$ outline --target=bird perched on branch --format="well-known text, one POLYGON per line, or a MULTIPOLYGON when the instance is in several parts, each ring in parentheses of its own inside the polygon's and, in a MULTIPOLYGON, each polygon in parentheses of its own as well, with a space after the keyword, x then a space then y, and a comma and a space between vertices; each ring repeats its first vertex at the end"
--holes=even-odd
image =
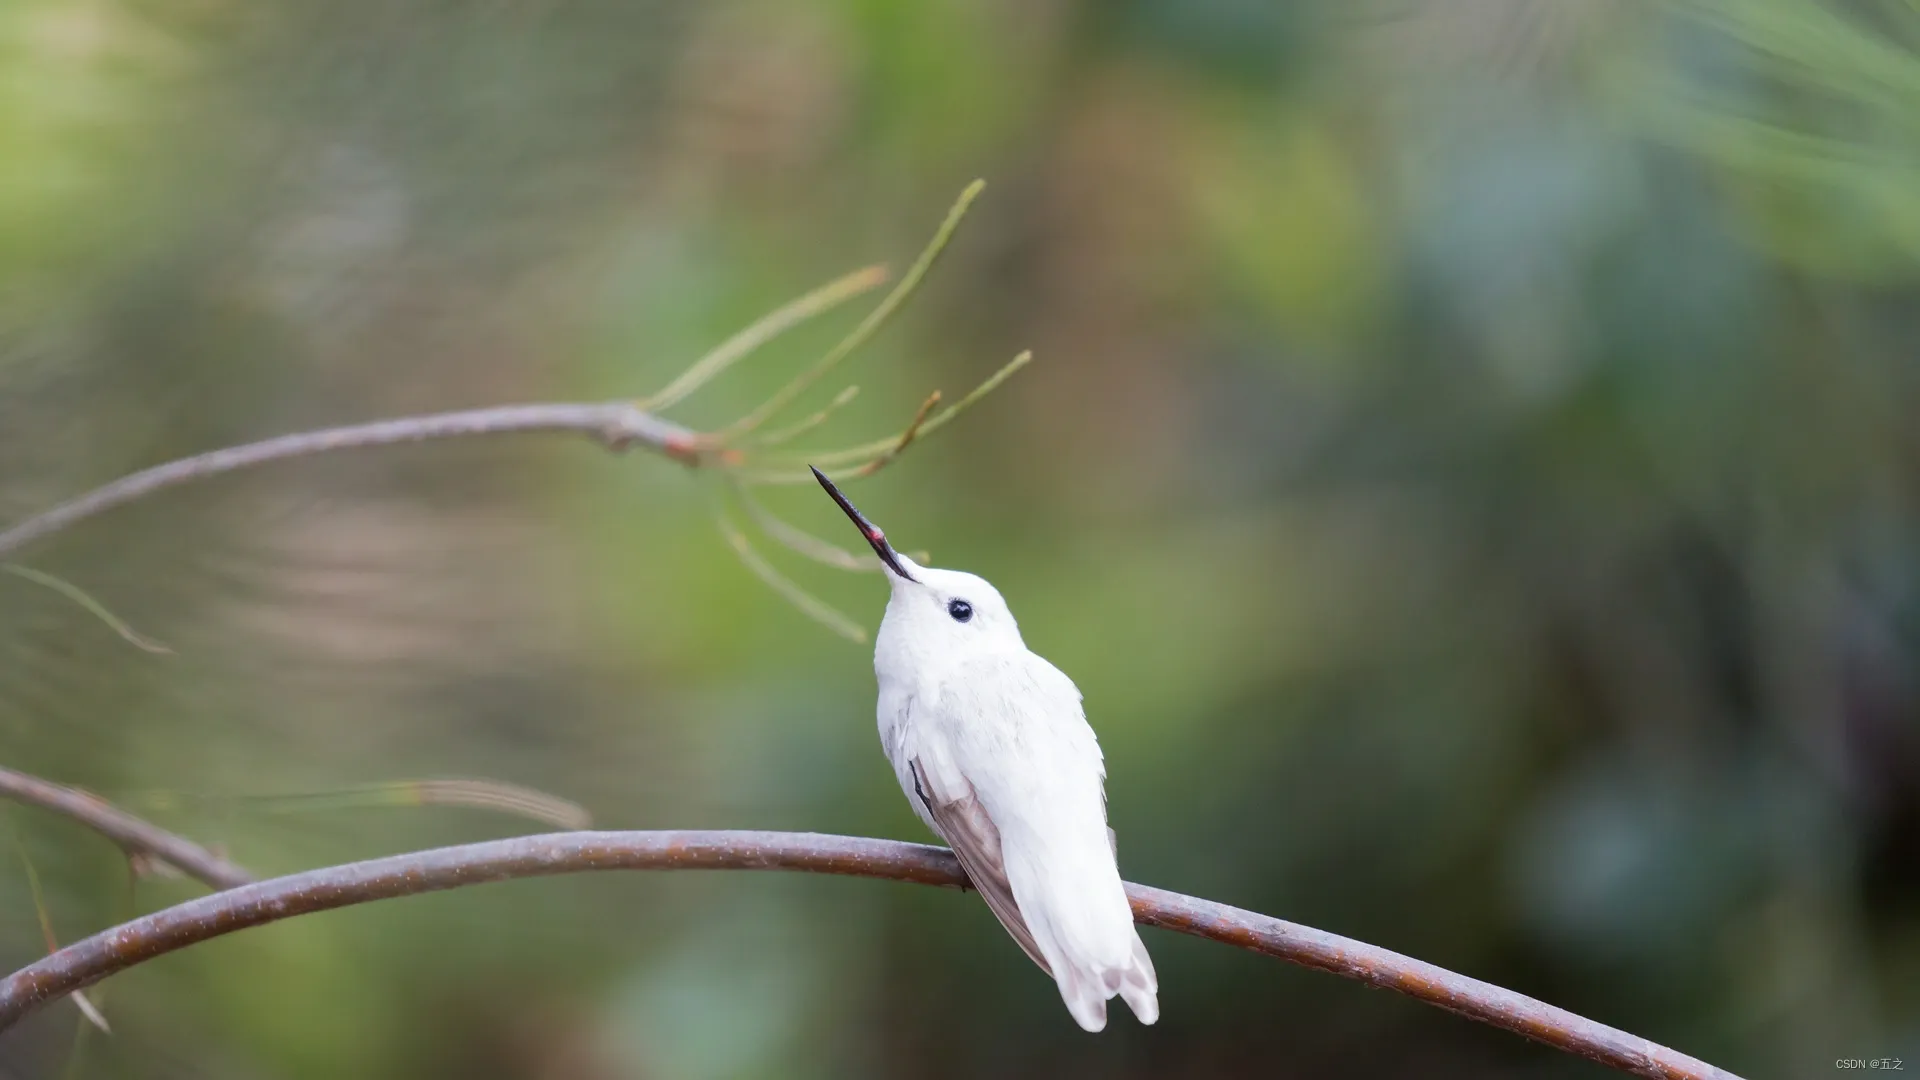
POLYGON ((1117 866, 1117 847, 1106 819, 1103 758, 1074 682, 1047 661, 1027 649, 1007 604, 991 584, 969 573, 920 567, 897 551, 817 467, 813 474, 860 531, 886 568, 892 594, 876 640, 877 712, 881 744, 918 816, 950 845, 977 890, 1026 955, 1053 977, 1073 1018, 1088 1032, 1104 1029, 1108 1000, 1119 994, 1143 1024, 1158 1019, 1156 972, 1135 927, 1117 866))

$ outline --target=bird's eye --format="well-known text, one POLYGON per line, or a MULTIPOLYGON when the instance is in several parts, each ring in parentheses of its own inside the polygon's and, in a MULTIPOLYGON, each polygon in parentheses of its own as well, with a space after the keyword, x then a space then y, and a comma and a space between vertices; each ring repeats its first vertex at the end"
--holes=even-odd
POLYGON ((957 622, 966 623, 972 618, 974 613, 972 605, 963 599, 954 599, 949 601, 947 608, 949 615, 957 622))

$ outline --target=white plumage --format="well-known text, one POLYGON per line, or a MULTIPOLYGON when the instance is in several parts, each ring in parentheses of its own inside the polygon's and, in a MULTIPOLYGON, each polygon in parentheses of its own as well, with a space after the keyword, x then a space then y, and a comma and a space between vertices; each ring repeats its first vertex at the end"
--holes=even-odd
POLYGON ((1088 1032, 1105 1028, 1107 1000, 1120 995, 1143 1024, 1157 1020, 1157 978, 1135 927, 1116 863, 1116 844, 1106 823, 1103 758, 1094 733, 1085 718, 1078 689, 1064 673, 1026 648, 1010 610, 993 586, 973 574, 920 567, 894 552, 886 540, 823 475, 819 480, 861 529, 890 571, 891 596, 877 639, 878 721, 882 747, 916 812, 956 853, 974 885, 1015 940, 1054 979, 1072 1016, 1088 1032))

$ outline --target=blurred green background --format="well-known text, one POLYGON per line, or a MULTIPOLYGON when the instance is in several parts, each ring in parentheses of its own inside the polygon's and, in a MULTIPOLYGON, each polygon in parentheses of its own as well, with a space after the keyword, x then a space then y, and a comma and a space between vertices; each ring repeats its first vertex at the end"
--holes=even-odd
MULTIPOLYGON (((956 395, 1029 346, 1035 364, 852 495, 906 547, 995 580, 1034 646, 1078 680, 1105 749, 1126 875, 1356 936, 1529 993, 1754 1076, 1827 1076, 1838 1058, 1920 1054, 1920 12, 1905 0, 1646 3, 1571 0, 886 2, 9 0, 0 7, 0 524, 168 457, 307 427, 473 405, 642 395, 762 312, 861 264, 905 265, 968 179, 991 186, 909 311, 790 418, 857 381, 863 394, 804 445, 839 446, 896 431, 931 388, 956 395)), ((0 761, 117 798, 265 873, 542 828, 485 811, 362 798, 317 805, 270 798, 423 777, 490 776, 581 802, 604 827, 754 827, 923 838, 875 744, 870 654, 809 620, 742 568, 715 525, 712 480, 642 452, 618 458, 566 439, 505 439, 319 457, 173 491, 39 543, 21 561, 79 584, 175 655, 143 654, 51 589, 0 575, 0 761)), ((172 956, 102 986, 111 1040, 62 1003, 0 1039, 0 1076, 488 1078, 1602 1076, 1602 1069, 1393 996, 1207 943, 1151 932, 1165 1019, 1086 1037, 975 896, 872 882, 763 874, 622 874, 517 882, 299 919, 172 956)), ((112 846, 58 817, 8 809, 62 941, 199 891, 128 874, 112 846)), ((779 341, 672 414, 707 429, 749 410, 855 321, 845 311, 779 341)), ((781 568, 871 629, 885 598, 880 579, 810 565, 763 542, 781 568)), ((0 950, 13 968, 45 950, 21 858, 0 861, 0 950)), ((770 490, 779 514, 842 544, 856 538, 814 488, 770 490)))

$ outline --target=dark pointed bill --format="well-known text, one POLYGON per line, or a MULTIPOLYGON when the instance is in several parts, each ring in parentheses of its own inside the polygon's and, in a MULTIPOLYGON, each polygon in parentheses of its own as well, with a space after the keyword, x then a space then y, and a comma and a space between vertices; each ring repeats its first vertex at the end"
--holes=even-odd
POLYGON ((917 582, 906 570, 881 529, 871 523, 844 495, 830 479, 817 467, 809 466, 813 474, 821 485, 853 522, 867 540, 876 554, 894 574, 905 580, 917 582))

